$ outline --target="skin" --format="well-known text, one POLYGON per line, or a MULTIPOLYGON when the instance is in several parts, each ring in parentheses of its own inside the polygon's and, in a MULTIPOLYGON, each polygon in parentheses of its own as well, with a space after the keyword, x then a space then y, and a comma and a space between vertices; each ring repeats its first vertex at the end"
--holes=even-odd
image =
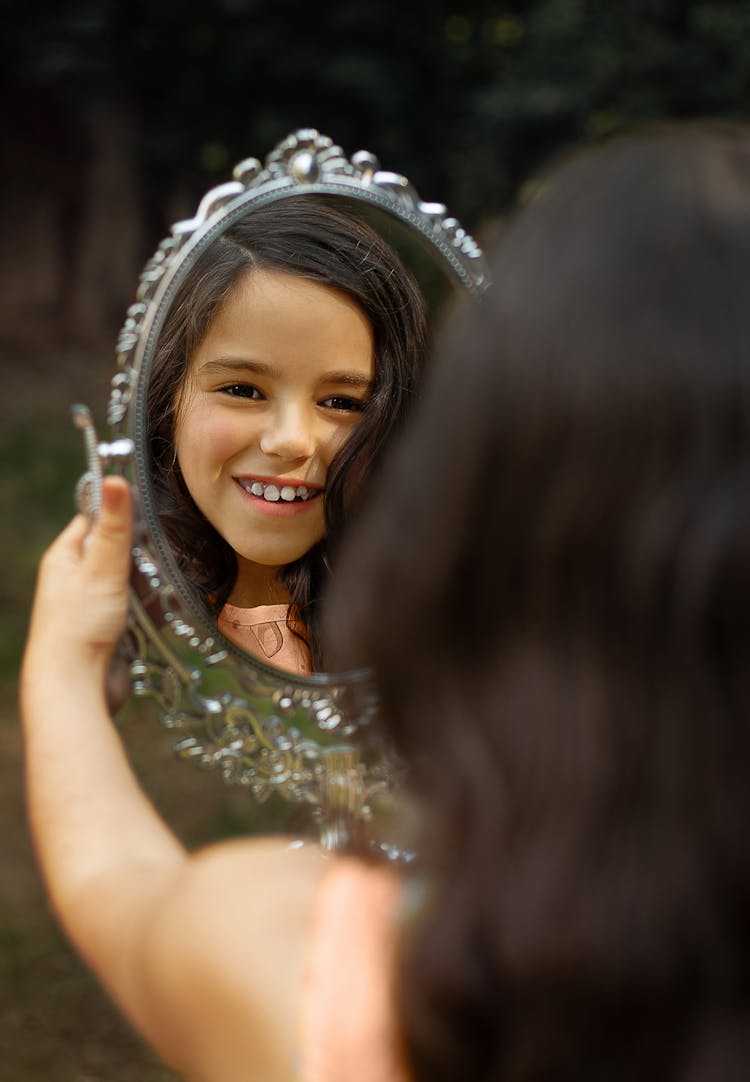
POLYGON ((354 301, 335 289, 280 271, 252 270, 241 278, 218 312, 190 362, 177 412, 176 449, 184 480, 197 506, 238 555, 238 577, 229 601, 242 608, 289 600, 277 576, 280 568, 304 555, 325 533, 324 492, 328 467, 359 422, 375 376, 373 333, 368 319, 354 301), (255 480, 276 483, 276 487, 305 485, 312 499, 270 502, 248 492, 239 481, 249 485, 255 480))
POLYGON ((284 838, 240 839, 188 853, 160 818, 135 779, 105 701, 106 672, 126 618, 131 539, 129 488, 121 478, 106 478, 104 484, 102 514, 89 534, 87 521, 79 515, 46 552, 41 564, 20 683, 21 716, 24 729, 27 805, 36 852, 52 905, 68 936, 115 1001, 155 1050, 185 1078, 199 1082, 292 1081, 299 1042, 300 999, 316 892, 326 862, 315 844, 293 849, 284 838))

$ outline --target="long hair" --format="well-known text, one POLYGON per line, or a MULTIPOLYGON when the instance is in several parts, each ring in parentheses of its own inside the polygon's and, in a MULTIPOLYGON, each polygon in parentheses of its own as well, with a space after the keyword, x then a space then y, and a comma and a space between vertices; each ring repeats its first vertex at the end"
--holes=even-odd
POLYGON ((312 550, 283 570, 281 577, 291 596, 290 627, 305 634, 316 669, 325 667, 318 630, 320 601, 344 526, 356 515, 386 444, 403 423, 416 392, 428 340, 425 308, 421 293, 393 250, 367 225, 316 196, 289 197, 251 211, 229 229, 199 257, 175 297, 157 345, 148 386, 148 423, 154 496, 163 528, 187 579, 210 609, 218 613, 231 591, 238 571, 234 552, 197 508, 185 485, 175 453, 176 408, 189 361, 218 310, 241 275, 253 269, 285 271, 334 288, 353 299, 370 321, 374 336, 375 380, 361 420, 328 469, 325 499, 326 535, 312 550))
POLYGON ((341 668, 374 664, 386 733, 405 760, 423 817, 422 872, 428 885, 425 904, 402 935, 399 988, 402 1025, 417 1081, 589 1082, 657 1078, 682 1082, 736 1082, 750 1070, 750 181, 750 136, 743 130, 687 126, 634 134, 574 158, 542 181, 540 194, 507 223, 490 264, 494 286, 479 308, 452 314, 419 407, 342 559, 326 618, 333 656, 341 668))

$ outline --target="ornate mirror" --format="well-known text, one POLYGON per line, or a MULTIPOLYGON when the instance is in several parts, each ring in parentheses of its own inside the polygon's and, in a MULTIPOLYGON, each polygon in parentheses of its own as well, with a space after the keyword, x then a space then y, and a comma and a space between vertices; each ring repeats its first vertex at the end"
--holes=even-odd
MULTIPOLYGON (((191 570, 202 562, 210 571, 220 563, 190 523, 169 524, 162 488, 186 485, 189 499, 200 504, 178 452, 188 373, 180 387, 162 379, 168 353, 183 350, 183 372, 190 373, 195 343, 206 341, 205 326, 194 330, 193 346, 185 347, 174 328, 194 323, 196 285, 216 277, 220 312, 235 286, 222 286, 221 268, 228 249, 263 226, 274 244, 298 210, 306 222, 311 209, 331 251, 349 261, 358 280, 377 279, 389 320, 410 315, 409 291, 388 293, 399 276, 412 283, 431 323, 447 295, 457 288, 479 298, 487 283, 481 250, 442 204, 422 202, 405 177, 383 170, 373 155, 362 150, 349 158, 328 138, 311 129, 289 135, 262 162, 250 158, 236 165, 232 180, 206 193, 192 219, 176 223, 144 269, 117 344, 117 364, 108 411, 110 441, 98 444, 87 408, 72 408, 87 441, 88 469, 79 486, 79 503, 95 514, 103 467, 125 474, 133 485, 136 505, 130 620, 123 647, 135 695, 153 697, 178 756, 219 772, 226 782, 246 787, 256 800, 279 799, 307 807, 324 846, 334 849, 364 828, 379 803, 391 794, 398 773, 373 724, 377 709, 369 672, 328 673, 311 661, 309 672, 293 671, 273 660, 286 628, 270 619, 252 630, 263 649, 247 652, 221 622, 229 595, 219 581, 207 584, 191 570), (178 435, 159 436, 162 417, 171 413, 178 435)), ((239 478, 244 491, 229 497, 264 504, 265 522, 308 521, 314 503, 322 504, 322 475, 309 484, 306 474, 276 486, 265 474, 239 478)), ((314 406, 329 427, 356 426, 378 392, 377 370, 367 388, 337 362, 334 381, 326 368, 314 406)), ((311 313, 326 326, 325 305, 345 303, 347 289, 304 267, 270 268, 250 242, 244 281, 285 286, 307 279, 311 313)), ((199 369, 195 384, 216 369, 215 387, 235 411, 267 404, 267 395, 236 373, 237 358, 220 356, 199 369)), ((309 299, 293 292, 287 298, 292 323, 309 299)), ((378 328, 368 313, 375 369, 379 366, 378 328)), ((245 556, 239 554, 229 571, 228 577, 239 582, 245 556)), ((343 437, 331 452, 331 473, 346 442, 343 437)), ((361 319, 361 305, 350 298, 348 315, 361 319)), ((201 429, 195 430, 190 447, 200 447, 201 429)), ((297 635, 304 643, 307 621, 301 621, 297 635)))

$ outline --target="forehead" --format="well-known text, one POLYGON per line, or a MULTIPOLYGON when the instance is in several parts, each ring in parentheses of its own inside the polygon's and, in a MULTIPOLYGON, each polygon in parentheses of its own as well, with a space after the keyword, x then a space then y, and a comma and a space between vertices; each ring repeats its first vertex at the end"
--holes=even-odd
POLYGON ((374 348, 372 327, 366 314, 351 297, 334 288, 290 273, 255 269, 242 275, 216 313, 190 361, 194 373, 206 361, 224 357, 261 363, 281 372, 318 376, 343 368, 374 378, 374 348))

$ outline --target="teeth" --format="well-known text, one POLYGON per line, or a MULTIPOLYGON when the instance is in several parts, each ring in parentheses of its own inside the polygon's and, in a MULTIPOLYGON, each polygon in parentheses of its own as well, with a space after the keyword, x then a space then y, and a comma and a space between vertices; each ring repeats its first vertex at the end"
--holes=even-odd
POLYGON ((261 497, 271 502, 293 502, 297 500, 305 501, 313 498, 317 491, 312 489, 305 485, 298 486, 288 485, 279 486, 272 483, 257 481, 242 482, 244 489, 256 497, 261 497))

